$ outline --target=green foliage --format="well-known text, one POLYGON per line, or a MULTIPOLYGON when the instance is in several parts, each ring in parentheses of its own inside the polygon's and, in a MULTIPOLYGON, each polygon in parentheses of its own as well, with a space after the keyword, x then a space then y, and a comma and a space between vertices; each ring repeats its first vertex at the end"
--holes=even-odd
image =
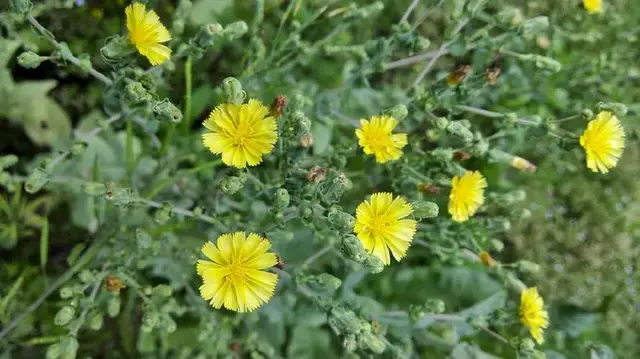
POLYGON ((0 5, 0 117, 11 141, 0 162, 0 358, 333 358, 638 358, 638 184, 638 49, 635 29, 640 11, 626 1, 605 1, 602 14, 588 14, 577 1, 452 0, 406 1, 147 1, 171 34, 169 59, 153 67, 126 36, 125 1, 14 1, 0 5), (247 314, 214 308, 197 293, 202 281, 195 268, 205 242, 234 231, 256 232, 270 239, 279 264, 266 270, 279 275, 274 295, 263 306, 247 314), (277 120, 278 141, 257 167, 233 168, 202 145, 202 123, 217 105, 246 103, 250 98, 262 101, 277 120), (354 232, 360 204, 375 192, 391 192, 411 202, 417 227, 406 256, 386 266, 354 232), (627 134, 624 155, 607 176, 589 172, 578 136, 599 111, 613 111, 627 134), (394 132, 408 134, 401 158, 382 164, 363 151, 354 132, 362 119, 384 114, 399 120, 394 132), (453 178, 467 171, 480 171, 489 183, 481 206, 468 222, 453 222, 448 209, 453 178), (518 317, 519 294, 526 286, 538 286, 550 316, 544 344, 535 343, 518 317))

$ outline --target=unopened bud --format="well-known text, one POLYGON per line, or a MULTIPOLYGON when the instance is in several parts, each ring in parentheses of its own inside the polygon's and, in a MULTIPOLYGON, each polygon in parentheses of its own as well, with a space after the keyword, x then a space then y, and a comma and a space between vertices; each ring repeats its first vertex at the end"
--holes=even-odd
POLYGON ((449 125, 449 121, 447 118, 443 117, 437 117, 432 120, 432 122, 437 128, 442 130, 447 129, 447 128, 449 125))
POLYGON ((439 212, 439 208, 437 204, 433 202, 422 201, 418 201, 413 203, 414 215, 417 219, 431 218, 437 217, 439 212))
POLYGON ((190 44, 198 49, 201 54, 210 47, 214 45, 216 39, 224 32, 223 28, 220 24, 216 23, 210 23, 202 26, 199 31, 190 42, 190 44))
POLYGON ((313 137, 311 133, 309 133, 300 137, 300 145, 304 148, 309 148, 313 146, 314 141, 313 137))
POLYGON ((119 296, 115 295, 111 296, 107 302, 107 313, 111 318, 115 318, 120 312, 121 304, 121 300, 119 296))
POLYGON ((248 31, 248 25, 243 21, 238 21, 227 25, 224 29, 224 34, 226 38, 230 41, 232 41, 241 37, 248 31))
POLYGON ((358 337, 358 346, 362 349, 371 352, 375 354, 379 354, 383 353, 386 347, 385 343, 377 336, 370 332, 363 332, 358 337))
POLYGON ((349 233, 352 231, 355 224, 355 218, 351 215, 347 213, 341 211, 337 211, 328 215, 328 219, 331 226, 341 232, 349 233))
POLYGON ((340 279, 333 276, 327 273, 323 273, 315 277, 308 283, 313 290, 326 294, 330 295, 334 293, 338 289, 342 286, 342 282, 340 279))
POLYGON ((290 202, 290 196, 287 190, 283 188, 280 188, 276 191, 274 204, 276 208, 281 209, 287 208, 290 202))
POLYGON ((59 343, 56 343, 51 345, 47 348, 46 355, 46 359, 59 359, 62 351, 62 349, 59 343))
POLYGON ((284 112, 286 108, 288 101, 288 97, 285 95, 278 95, 274 101, 273 102, 271 108, 271 113, 276 117, 277 117, 281 116, 284 112))
POLYGON ((56 314, 54 320, 55 325, 59 326, 63 326, 69 323, 73 318, 75 314, 75 310, 73 307, 69 306, 63 306, 56 314))
POLYGON ((132 104, 136 104, 152 100, 152 96, 140 82, 130 82, 125 87, 125 99, 132 104))
POLYGON ((452 149, 448 148, 437 148, 435 149, 428 154, 435 159, 440 161, 447 162, 451 161, 454 157, 454 152, 452 149))
POLYGON ((367 259, 368 255, 363 246, 361 241, 356 237, 350 234, 343 237, 342 242, 341 251, 349 258, 359 263, 363 262, 367 259))
POLYGON ((314 214, 314 213, 311 202, 307 201, 302 201, 299 207, 299 210, 300 216, 304 219, 308 220, 313 218, 314 214))
POLYGON ((11 7, 10 8, 13 12, 22 15, 27 15, 31 10, 32 6, 32 2, 28 0, 10 0, 11 7))
POLYGON ((81 155, 85 152, 88 145, 86 142, 77 142, 73 144, 70 151, 73 156, 77 156, 81 155))
POLYGON ((18 64, 23 67, 29 69, 34 69, 38 67, 41 63, 43 59, 42 57, 35 53, 31 51, 26 51, 19 55, 17 59, 18 64))
POLYGON ((434 313, 438 314, 442 313, 446 310, 446 306, 444 301, 440 299, 434 298, 429 298, 431 299, 427 299, 424 305, 424 310, 430 313, 434 313))
POLYGON ((308 134, 311 128, 311 122, 307 116, 301 111, 296 111, 293 115, 294 127, 294 131, 295 136, 302 136, 308 134))
POLYGON ((458 121, 454 121, 449 123, 449 124, 446 128, 447 132, 457 137, 466 142, 470 142, 473 140, 473 136, 472 132, 458 121))
POLYGON ((313 101, 309 98, 305 96, 300 94, 296 94, 291 100, 288 108, 293 112, 298 111, 303 111, 305 107, 309 106, 312 102, 313 101))
POLYGON ((602 111, 610 111, 614 113, 615 115, 619 116, 623 116, 627 114, 628 110, 627 106, 625 104, 619 103, 605 103, 601 102, 597 104, 596 108, 599 112, 602 111))
POLYGON ((548 70, 554 72, 558 72, 562 70, 562 64, 558 61, 552 58, 544 56, 539 55, 535 55, 535 58, 534 58, 536 66, 537 67, 541 69, 548 70))
POLYGON ((226 77, 222 82, 222 90, 226 97, 226 102, 236 104, 242 104, 246 97, 246 93, 243 89, 242 85, 239 80, 233 77, 226 77))
POLYGON ((511 159, 510 164, 511 166, 521 171, 526 172, 535 172, 537 168, 536 166, 527 160, 523 158, 518 156, 515 156, 511 159))
POLYGON ((95 313, 94 315, 89 318, 89 328, 92 330, 96 331, 101 329, 103 325, 104 319, 102 313, 95 313))
POLYGON ((41 190, 49 181, 50 176, 43 168, 37 167, 31 174, 27 179, 24 187, 26 192, 32 194, 37 192, 41 190))
POLYGON ((78 340, 73 336, 68 336, 60 342, 61 352, 59 359, 76 359, 77 353, 79 346, 78 340))
POLYGON ((226 177, 222 179, 218 186, 221 192, 228 195, 232 195, 236 193, 243 188, 243 183, 239 177, 233 176, 229 176, 231 177, 226 177))
POLYGON ((169 121, 174 123, 178 123, 182 121, 183 115, 181 111, 174 105, 166 99, 156 104, 153 108, 153 111, 158 119, 162 121, 169 121))
POLYGON ((536 263, 526 260, 521 260, 517 262, 517 268, 523 272, 530 273, 534 274, 540 271, 540 265, 536 263))
POLYGON ((399 104, 384 111, 384 114, 392 117, 398 121, 400 122, 401 121, 406 118, 408 114, 408 110, 406 106, 402 104, 399 104))
POLYGON ((370 273, 375 274, 382 272, 384 268, 384 264, 381 259, 374 255, 369 255, 363 263, 365 267, 370 273))
POLYGON ((130 43, 128 38, 125 36, 121 36, 117 35, 109 38, 104 46, 100 50, 101 55, 106 62, 112 65, 116 65, 123 61, 126 57, 134 53, 135 49, 130 43))
POLYGON ((495 251, 500 252, 504 249, 504 243, 501 241, 496 239, 492 239, 491 238, 490 243, 492 247, 495 251))
POLYGON ((172 288, 168 285, 164 284, 162 284, 155 286, 152 290, 152 295, 154 295, 163 298, 167 298, 171 296, 173 292, 172 288))
POLYGON ((172 217, 173 215, 173 210, 172 205, 168 202, 164 201, 166 202, 163 202, 160 208, 158 208, 154 214, 154 222, 158 224, 162 225, 166 224, 172 217))

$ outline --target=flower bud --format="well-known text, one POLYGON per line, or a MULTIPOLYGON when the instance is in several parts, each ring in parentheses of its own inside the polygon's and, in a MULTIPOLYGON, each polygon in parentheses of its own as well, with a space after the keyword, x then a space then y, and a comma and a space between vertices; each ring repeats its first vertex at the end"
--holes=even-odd
POLYGON ((460 121, 453 121, 446 127, 447 132, 461 139, 466 142, 471 142, 473 139, 473 135, 471 131, 460 123, 460 121))
POLYGON ((72 297, 74 293, 72 288, 68 287, 64 287, 60 289, 59 294, 61 299, 68 299, 72 297))
POLYGON ((81 185, 82 190, 87 194, 93 196, 100 196, 104 195, 106 191, 106 187, 105 184, 98 182, 86 182, 81 185))
POLYGON ((0 159, 0 170, 8 168, 14 165, 18 162, 18 157, 15 155, 11 154, 9 155, 1 156, 0 159))
POLYGON ((102 313, 94 313, 94 315, 89 318, 89 328, 92 330, 96 331, 101 329, 103 325, 103 321, 104 322, 102 313))
POLYGON ((243 36, 248 30, 248 25, 243 21, 238 21, 227 25, 224 29, 224 34, 227 39, 231 41, 235 40, 243 36))
POLYGON ((495 251, 500 252, 504 249, 504 243, 501 241, 496 239, 492 239, 491 238, 490 243, 492 247, 495 251))
POLYGON ((95 278, 94 274, 91 271, 87 270, 83 270, 79 273, 78 277, 82 283, 88 283, 92 282, 95 278))
POLYGON ((296 137, 302 136, 308 134, 311 128, 311 122, 305 114, 301 111, 297 111, 293 114, 294 128, 294 133, 296 137))
POLYGON ((279 209, 283 209, 289 206, 290 202, 290 196, 287 190, 283 188, 280 188, 276 191, 274 203, 275 207, 279 209))
POLYGON ((294 112, 298 111, 302 111, 303 109, 311 104, 312 104, 312 100, 309 98, 305 96, 300 94, 296 94, 291 100, 288 108, 292 111, 294 112))
POLYGON ((46 355, 46 359, 56 359, 60 358, 61 353, 62 349, 59 343, 56 343, 51 345, 47 348, 46 355))
POLYGON ((18 64, 23 67, 29 69, 34 69, 38 67, 41 63, 43 60, 43 58, 37 54, 31 51, 26 51, 19 55, 17 59, 18 64))
POLYGON ((437 204, 433 202, 422 201, 418 201, 413 203, 414 215, 417 219, 420 219, 437 217, 439 212, 439 208, 437 204))
POLYGON ((381 259, 374 255, 369 255, 363 263, 365 267, 370 273, 375 274, 382 272, 384 268, 384 264, 381 259))
POLYGON ((301 147, 305 148, 309 148, 313 146, 314 140, 314 139, 311 133, 309 133, 300 137, 300 143, 301 147))
POLYGON ((599 111, 610 111, 614 113, 615 115, 619 116, 623 116, 627 114, 628 110, 626 105, 621 103, 605 103, 601 102, 597 104, 596 109, 599 111))
POLYGON ((139 82, 130 82, 125 87, 125 99, 131 104, 137 104, 148 101, 152 100, 152 96, 143 85, 139 82))
POLYGON ((512 167, 524 172, 535 172, 537 168, 536 166, 527 160, 523 158, 518 156, 514 156, 511 160, 510 163, 511 167, 512 167))
POLYGON ((220 24, 216 23, 210 23, 202 26, 199 31, 190 42, 192 46, 197 48, 200 53, 202 53, 215 44, 215 40, 224 32, 223 28, 220 24))
POLYGON ((454 155, 454 151, 452 149, 448 148, 437 148, 435 149, 428 154, 435 159, 440 161, 447 162, 451 161, 454 155))
POLYGON ((347 213, 341 211, 337 211, 328 215, 328 219, 331 226, 335 229, 342 232, 349 233, 353 230, 355 223, 355 218, 351 215, 347 213))
POLYGON ((59 326, 63 326, 67 324, 73 319, 75 314, 75 310, 73 307, 69 306, 64 306, 59 310, 55 316, 54 321, 55 325, 59 326))
POLYGON ((29 0, 10 0, 11 8, 10 6, 11 11, 20 15, 27 15, 31 10, 32 6, 32 2, 29 0))
POLYGON ((526 260, 521 260, 517 262, 517 266, 520 271, 534 274, 540 271, 540 265, 536 263, 526 260))
POLYGON ((123 61, 126 57, 134 53, 135 49, 130 43, 127 36, 113 36, 109 38, 104 46, 100 50, 101 55, 106 62, 112 65, 116 65, 123 61))
POLYGON ((222 179, 218 186, 221 192, 228 195, 232 195, 236 193, 243 188, 243 184, 242 180, 238 177, 234 176, 230 176, 222 179))
POLYGON ((314 213, 311 202, 307 201, 302 201, 299 207, 299 212, 301 217, 306 220, 309 220, 313 218, 314 213))
POLYGON ((342 240, 342 244, 341 251, 349 258, 359 263, 363 262, 367 259, 368 255, 359 239, 353 235, 349 234, 344 236, 342 240))
POLYGON ((594 116, 594 115, 593 111, 589 109, 586 109, 581 112, 581 114, 582 118, 586 121, 587 121, 591 120, 594 116))
POLYGON ((78 156, 84 154, 88 145, 86 142, 75 142, 72 146, 70 151, 73 156, 78 156))
POLYGON ((178 123, 182 121, 183 115, 181 111, 174 105, 166 99, 156 104, 153 108, 153 111, 158 119, 162 121, 170 121, 174 123, 178 123))
POLYGON ((447 118, 443 117, 438 117, 433 119, 432 118, 432 122, 437 128, 442 130, 447 129, 447 128, 449 125, 449 121, 447 118))
POLYGON ((173 216, 173 212, 172 205, 168 202, 164 201, 166 202, 163 202, 160 208, 158 208, 154 214, 154 222, 158 224, 163 225, 167 223, 172 217, 173 216))
POLYGON ((408 110, 406 106, 404 104, 400 104, 388 109, 383 114, 388 115, 394 118, 399 122, 406 118, 408 114, 408 110))
POLYGON ((360 329, 360 322, 355 313, 352 311, 340 306, 338 306, 333 308, 329 314, 330 318, 334 319, 334 324, 339 333, 349 334, 352 333, 358 333, 360 329))
POLYGON ((77 353, 79 346, 78 340, 73 336, 68 336, 60 342, 61 353, 59 359, 76 359, 77 353))
POLYGON ((549 70, 553 72, 558 72, 562 70, 562 64, 556 60, 549 57, 539 55, 535 55, 535 61, 536 67, 541 68, 539 69, 549 70))
POLYGON ((120 297, 117 295, 115 295, 110 297, 107 303, 107 313, 111 318, 115 318, 120 313, 121 301, 120 297))
POLYGON ((157 296, 163 298, 167 298, 171 296, 173 292, 171 287, 165 284, 161 284, 156 286, 152 289, 152 295, 157 296))
POLYGON ((222 82, 222 86, 223 92, 226 97, 226 102, 237 104, 242 104, 246 97, 246 93, 243 89, 242 84, 236 78, 232 77, 226 77, 222 82))
POLYGON ((346 352, 353 352, 357 349, 357 345, 356 336, 353 334, 350 334, 346 335, 343 341, 343 346, 346 352))
POLYGON ((27 193, 33 194, 41 190, 49 181, 50 176, 43 168, 37 167, 26 180, 24 188, 27 193))
POLYGON ((332 295, 342 284, 341 280, 327 273, 323 273, 318 276, 311 278, 307 284, 309 285, 311 289, 317 292, 328 295, 332 295))
POLYGON ((430 313, 434 313, 438 314, 442 313, 446 310, 446 306, 443 300, 435 298, 430 298, 425 301, 424 307, 423 305, 424 310, 430 313))
POLYGON ((385 351, 386 346, 384 342, 377 336, 370 332, 363 332, 358 337, 358 345, 361 349, 369 351, 376 354, 380 354, 385 351))

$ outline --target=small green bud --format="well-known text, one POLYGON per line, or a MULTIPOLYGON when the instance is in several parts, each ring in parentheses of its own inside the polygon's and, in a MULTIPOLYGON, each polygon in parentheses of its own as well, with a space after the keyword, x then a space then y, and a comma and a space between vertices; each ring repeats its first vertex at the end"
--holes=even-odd
POLYGON ((287 190, 283 188, 278 188, 280 189, 276 190, 274 203, 275 207, 279 209, 283 209, 289 206, 290 202, 290 196, 287 190))
POLYGON ((535 342, 530 338, 523 338, 520 342, 518 348, 522 351, 531 351, 535 350, 535 342))
POLYGON ((505 120, 509 123, 514 123, 518 120, 518 116, 517 114, 513 112, 511 112, 504 114, 504 116, 505 120))
POLYGON ((242 85, 239 80, 233 77, 226 77, 222 82, 222 90, 226 97, 226 102, 237 104, 242 104, 246 97, 246 93, 243 89, 242 85))
POLYGON ((594 116, 594 115, 593 111, 589 109, 586 109, 581 112, 581 114, 582 118, 587 121, 591 120, 594 116))
POLYGON ((314 215, 314 213, 311 202, 304 200, 306 201, 302 201, 299 207, 299 211, 300 215, 303 219, 308 220, 312 219, 314 215))
POLYGON ((23 67, 29 69, 34 69, 38 67, 42 62, 43 58, 37 54, 31 51, 26 51, 19 55, 17 59, 18 64, 23 67))
POLYGON ((82 155, 85 151, 88 145, 86 142, 75 142, 72 146, 70 151, 73 156, 77 156, 82 155))
POLYGON ((358 333, 360 330, 360 322, 355 313, 352 311, 340 306, 337 306, 332 309, 329 315, 330 318, 334 319, 335 326, 339 333, 349 334, 350 333, 358 333))
POLYGON ((110 297, 107 303, 107 313, 111 318, 115 318, 120 313, 121 301, 120 297, 117 295, 115 295, 110 297))
POLYGON ((333 276, 327 273, 323 273, 316 277, 317 283, 323 286, 332 291, 334 291, 340 288, 342 284, 342 282, 340 279, 333 276))
POLYGON ((54 321, 55 325, 59 326, 63 326, 69 323, 73 318, 75 314, 75 310, 73 307, 69 306, 63 306, 57 313, 54 319, 54 321))
POLYGON ((82 283, 88 283, 92 282, 95 278, 95 277, 91 271, 87 270, 83 270, 79 273, 78 277, 82 283))
POLYGON ((422 201, 418 201, 413 203, 414 212, 414 216, 419 219, 429 218, 433 218, 438 216, 439 212, 439 208, 437 204, 433 202, 422 201))
POLYGON ((347 213, 340 211, 335 212, 328 215, 328 220, 332 227, 342 232, 350 233, 353 229, 355 224, 355 218, 351 215, 347 213))
POLYGON ((73 296, 74 292, 72 288, 68 287, 62 287, 59 292, 60 298, 65 299, 71 298, 73 296))
POLYGON ((475 143, 471 149, 471 153, 473 156, 480 157, 485 155, 489 149, 489 145, 487 141, 481 140, 476 143, 475 143))
POLYGON ((445 130, 449 125, 449 121, 447 118, 443 117, 437 117, 432 120, 432 122, 438 129, 445 130))
POLYGON ((343 341, 343 346, 346 352, 353 352, 357 349, 357 345, 356 336, 353 334, 350 334, 346 335, 343 341))
POLYGON ((425 311, 438 314, 443 313, 446 309, 446 307, 444 301, 440 299, 431 298, 426 300, 424 307, 425 311))
POLYGON ((453 159, 454 153, 453 149, 449 148, 437 148, 435 149, 429 153, 430 156, 437 160, 447 162, 451 161, 453 159))
POLYGON ((288 109, 293 112, 301 111, 306 107, 312 104, 312 100, 309 98, 305 96, 300 94, 296 94, 292 99, 289 104, 288 109))
POLYGON ((628 110, 627 106, 625 104, 619 103, 605 103, 601 102, 597 104, 596 108, 599 112, 602 111, 610 111, 614 113, 615 115, 619 116, 623 116, 627 114, 628 110))
POLYGON ((461 139, 466 142, 470 142, 473 140, 473 136, 472 132, 458 121, 453 121, 446 127, 447 132, 461 139))
POLYGON ((152 290, 152 294, 163 298, 166 298, 171 296, 173 292, 171 287, 167 285, 163 284, 155 286, 152 290))
POLYGON ((365 267, 370 273, 375 274, 382 272, 384 268, 384 264, 381 259, 374 255, 369 255, 367 258, 363 263, 365 267))
POLYGON ((154 222, 158 224, 163 225, 165 224, 172 218, 173 214, 173 210, 172 206, 168 201, 167 203, 166 201, 162 203, 161 207, 157 209, 154 215, 154 222))
POLYGON ((107 39, 106 44, 99 50, 104 60, 109 64, 113 65, 117 65, 123 61, 127 57, 135 52, 136 50, 130 43, 128 38, 125 36, 121 36, 117 35, 111 37, 107 39))
POLYGON ((235 40, 243 36, 248 30, 248 25, 243 21, 238 21, 227 25, 224 29, 224 34, 227 39, 231 41, 235 40))
POLYGON ((182 121, 183 115, 181 111, 174 105, 166 99, 156 104, 153 108, 153 111, 156 115, 159 120, 164 121, 169 121, 174 123, 178 123, 182 121))
POLYGON ((534 274, 540 271, 540 265, 536 263, 526 260, 521 260, 517 262, 517 266, 520 271, 534 274))
POLYGON ((137 104, 148 101, 152 100, 152 96, 143 85, 139 82, 130 82, 125 87, 125 99, 131 104, 137 104))
POLYGON ((62 350, 60 343, 56 343, 51 345, 47 348, 46 355, 46 359, 57 359, 60 357, 62 350))
POLYGON ((377 336, 370 332, 364 332, 359 335, 358 340, 358 344, 361 349, 369 351, 375 354, 379 354, 383 353, 386 348, 385 343, 377 336))
POLYGON ((15 155, 11 154, 9 155, 1 156, 0 159, 0 170, 8 168, 14 165, 18 162, 18 157, 15 155))
POLYGON ((78 340, 72 336, 68 336, 60 342, 61 348, 62 349, 60 359, 76 359, 77 353, 79 346, 78 340))
POLYGON ((303 136, 308 134, 311 128, 311 122, 307 116, 301 111, 297 111, 293 114, 294 128, 294 135, 297 137, 303 136))
POLYGON ((507 285, 508 285, 510 289, 519 294, 520 293, 525 289, 528 287, 512 273, 507 273, 506 276, 507 285))
POLYGON ((236 193, 243 188, 243 183, 239 177, 234 176, 230 176, 222 179, 218 186, 221 192, 228 195, 232 195, 236 193))
POLYGON ((404 104, 400 104, 388 109, 383 113, 390 116, 394 118, 399 122, 406 118, 408 114, 408 110, 407 108, 404 104))
POLYGON ((104 321, 103 316, 101 313, 95 313, 94 315, 90 317, 89 322, 89 328, 92 330, 96 331, 101 329, 104 321))
POLYGON ((343 237, 341 251, 351 259, 359 263, 363 262, 369 257, 363 246, 361 241, 353 235, 349 234, 343 237))
POLYGON ((216 23, 210 23, 202 26, 199 31, 190 42, 191 45, 197 47, 199 51, 203 52, 209 48, 214 45, 215 41, 223 32, 223 28, 220 24, 216 23))
POLYGON ((50 176, 43 168, 37 167, 31 174, 27 179, 24 187, 26 192, 33 194, 41 190, 49 181, 50 176))
POLYGON ((549 57, 539 55, 535 55, 535 61, 536 67, 541 68, 539 69, 549 70, 553 72, 557 72, 561 71, 562 67, 562 64, 556 60, 549 57))
POLYGON ((487 317, 483 316, 475 316, 470 319, 469 324, 470 324, 474 327, 478 328, 479 327, 486 327, 488 323, 487 317))
POLYGON ((105 184, 98 182, 86 182, 81 185, 82 190, 87 194, 93 196, 100 196, 105 195, 105 194, 107 190, 105 184))
POLYGON ((28 0, 10 0, 11 7, 10 7, 13 12, 22 15, 27 15, 31 10, 32 6, 32 2, 28 0))
POLYGON ((495 239, 491 239, 490 244, 491 242, 491 245, 495 251, 500 252, 504 249, 504 245, 502 241, 495 239))

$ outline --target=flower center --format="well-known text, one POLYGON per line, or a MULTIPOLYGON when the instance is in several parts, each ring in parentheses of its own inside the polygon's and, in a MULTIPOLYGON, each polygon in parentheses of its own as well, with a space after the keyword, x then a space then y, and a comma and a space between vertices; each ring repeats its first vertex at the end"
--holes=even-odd
POLYGON ((377 217, 374 217, 369 226, 372 233, 377 234, 375 235, 380 235, 382 234, 387 230, 391 223, 386 218, 379 216, 375 216, 377 217))
POLYGON ((233 283, 243 282, 246 275, 244 266, 234 262, 228 267, 229 271, 228 277, 233 283))

